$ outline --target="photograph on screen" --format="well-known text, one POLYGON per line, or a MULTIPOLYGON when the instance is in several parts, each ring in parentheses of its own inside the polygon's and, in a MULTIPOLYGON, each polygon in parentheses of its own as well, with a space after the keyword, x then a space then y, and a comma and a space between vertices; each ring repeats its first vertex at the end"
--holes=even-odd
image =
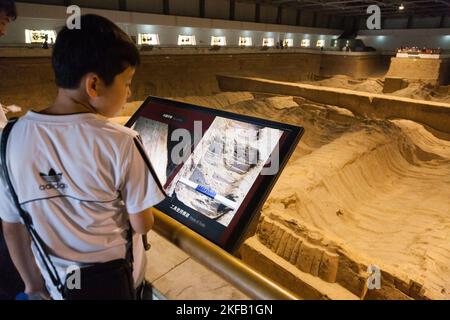
MULTIPOLYGON (((282 134, 281 130, 263 127, 220 117, 216 117, 194 150, 166 189, 168 196, 176 198, 189 207, 196 210, 205 216, 227 227, 262 170, 279 141, 282 134)), ((136 123, 134 129, 141 133, 145 147, 155 151, 148 155, 163 186, 167 182, 167 178, 173 172, 174 166, 171 157, 169 126, 149 119, 141 118, 136 123)))

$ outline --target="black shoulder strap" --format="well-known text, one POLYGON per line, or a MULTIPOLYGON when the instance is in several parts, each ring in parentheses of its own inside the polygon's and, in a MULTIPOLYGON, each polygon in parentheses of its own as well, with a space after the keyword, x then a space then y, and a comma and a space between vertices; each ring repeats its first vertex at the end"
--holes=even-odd
POLYGON ((2 133, 1 140, 0 152, 2 169, 5 181, 9 189, 10 194, 18 211, 20 216, 24 223, 30 235, 31 239, 34 244, 49 275, 53 284, 62 295, 63 291, 63 285, 54 265, 51 260, 48 253, 48 249, 46 245, 34 229, 32 219, 28 212, 24 211, 21 206, 9 175, 7 164, 7 158, 6 156, 8 139, 13 128, 17 121, 16 119, 8 122, 2 133))

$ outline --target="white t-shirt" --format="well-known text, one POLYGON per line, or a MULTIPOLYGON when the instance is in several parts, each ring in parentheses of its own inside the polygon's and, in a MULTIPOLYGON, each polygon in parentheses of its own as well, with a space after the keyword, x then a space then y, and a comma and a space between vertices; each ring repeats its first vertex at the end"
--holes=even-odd
MULTIPOLYGON (((105 262, 125 257, 126 232, 129 226, 128 215, 136 214, 161 202, 164 196, 148 168, 138 147, 142 148, 137 139, 138 135, 136 131, 109 122, 89 113, 57 116, 29 112, 15 124, 8 141, 7 159, 10 176, 22 207, 31 215, 35 228, 43 240, 51 250, 51 257, 63 282, 66 277, 66 271, 69 266, 105 262)), ((0 190, 0 218, 7 222, 16 223, 21 221, 2 175, 0 190)), ((134 249, 134 277, 136 287, 143 281, 145 268, 145 253, 140 236, 135 235, 133 239, 134 249)), ((36 259, 53 299, 61 298, 51 281, 33 246, 36 259)))

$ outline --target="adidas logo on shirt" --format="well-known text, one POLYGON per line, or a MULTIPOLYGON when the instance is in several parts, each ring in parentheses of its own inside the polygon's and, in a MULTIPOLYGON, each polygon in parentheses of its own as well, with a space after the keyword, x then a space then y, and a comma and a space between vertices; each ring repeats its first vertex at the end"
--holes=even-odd
POLYGON ((56 173, 56 172, 52 167, 47 174, 41 172, 40 174, 41 178, 47 182, 47 184, 43 185, 42 185, 38 188, 43 191, 43 190, 58 189, 64 189, 68 186, 66 184, 62 183, 61 182, 62 177, 62 173, 56 173))

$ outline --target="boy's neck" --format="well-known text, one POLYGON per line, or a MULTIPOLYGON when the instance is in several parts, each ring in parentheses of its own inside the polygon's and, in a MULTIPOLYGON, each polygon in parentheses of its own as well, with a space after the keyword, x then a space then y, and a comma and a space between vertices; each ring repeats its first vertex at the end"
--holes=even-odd
POLYGON ((53 104, 49 107, 39 112, 40 113, 50 115, 66 115, 82 113, 97 113, 96 111, 84 97, 76 90, 59 89, 57 96, 53 104))

